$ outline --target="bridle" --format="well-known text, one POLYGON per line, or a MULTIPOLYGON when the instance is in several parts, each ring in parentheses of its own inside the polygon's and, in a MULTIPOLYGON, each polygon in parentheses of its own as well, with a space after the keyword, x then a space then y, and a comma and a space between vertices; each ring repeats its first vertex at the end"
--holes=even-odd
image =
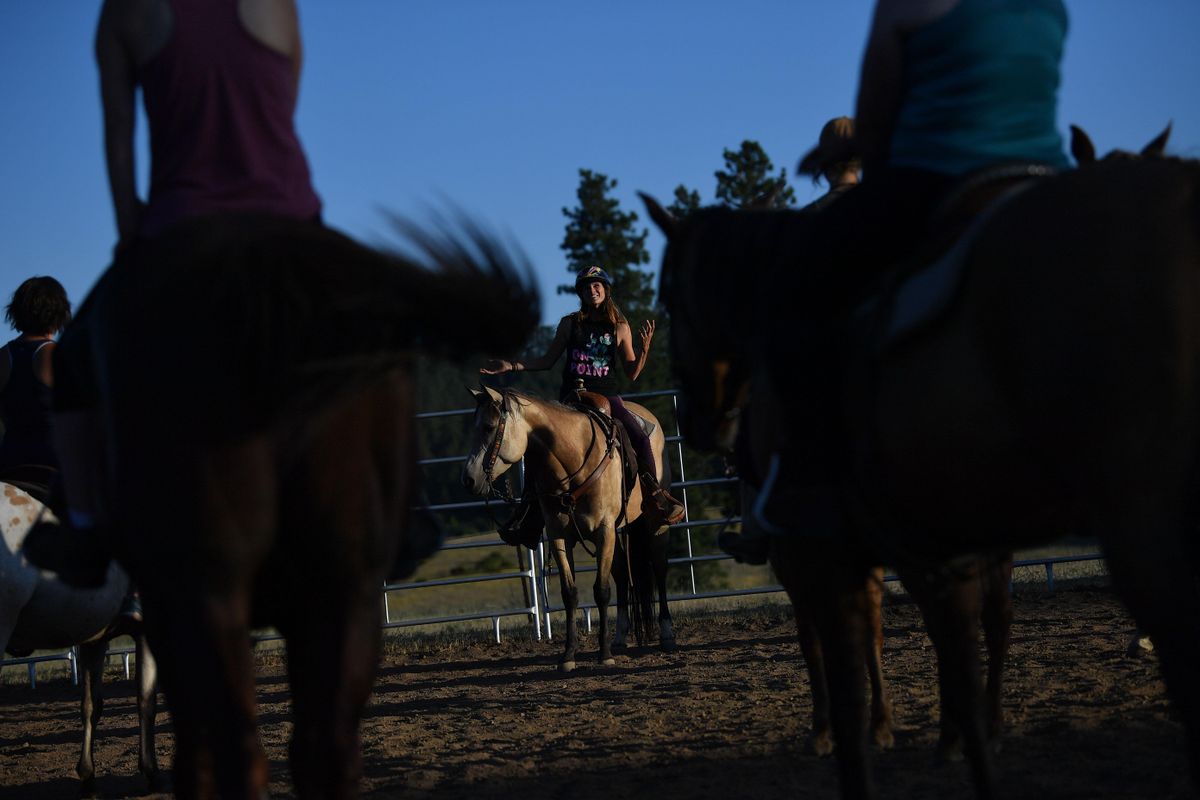
POLYGON ((504 482, 504 488, 496 488, 496 475, 492 475, 492 470, 496 469, 496 461, 505 461, 500 456, 500 449, 504 444, 504 429, 509 425, 509 392, 500 392, 500 401, 498 405, 500 417, 496 424, 496 431, 493 435, 491 443, 487 445, 487 454, 482 465, 482 469, 489 493, 511 505, 517 504, 517 498, 513 497, 507 481, 504 482))

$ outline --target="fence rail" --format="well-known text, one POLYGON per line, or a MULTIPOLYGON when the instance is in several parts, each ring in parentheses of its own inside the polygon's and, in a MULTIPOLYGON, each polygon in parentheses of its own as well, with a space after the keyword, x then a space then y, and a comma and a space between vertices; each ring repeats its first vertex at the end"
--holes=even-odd
MULTIPOLYGON (((550 600, 549 579, 554 572, 552 560, 546 557, 545 547, 541 545, 527 557, 523 548, 512 548, 497 538, 479 541, 446 543, 444 551, 500 547, 515 552, 515 570, 386 584, 382 588, 384 627, 390 629, 490 619, 495 641, 501 641, 501 619, 527 616, 536 640, 552 637, 551 615, 564 612, 563 606, 550 600), (453 614, 405 619, 393 619, 388 598, 394 594, 416 591, 431 591, 446 587, 500 581, 520 581, 525 604, 518 607, 484 608, 453 614)), ((712 519, 691 519, 688 489, 736 484, 737 479, 725 476, 687 478, 682 442, 676 415, 675 433, 664 438, 672 450, 673 471, 678 475, 670 486, 679 492, 685 508, 685 520, 671 526, 667 535, 684 537, 686 555, 669 559, 670 568, 688 570, 690 591, 671 595, 669 602, 679 602, 778 593, 784 590, 777 584, 743 588, 699 591, 696 581, 695 565, 730 559, 724 554, 696 554, 693 549, 692 529, 741 524, 741 516, 733 515, 712 519)), ((74 648, 63 652, 0 661, 0 668, 25 666, 31 686, 36 686, 36 666, 42 663, 64 661, 69 662, 73 680, 79 681, 74 648)), ((1080 555, 1063 555, 1017 561, 1015 567, 1044 567, 1048 589, 1053 591, 1055 584, 1054 565, 1101 560, 1101 554, 1089 553, 1080 555)), ((414 509, 433 513, 444 513, 489 507, 488 500, 467 501, 430 504, 414 509)), ((473 415, 474 409, 463 409, 418 413, 417 420, 465 417, 473 415)), ((627 395, 630 399, 670 397, 673 412, 678 411, 675 390, 661 390, 627 395)), ((465 462, 465 455, 423 457, 418 463, 425 466, 465 462)), ((127 678, 132 648, 109 650, 109 655, 122 658, 127 678)), ((589 631, 594 603, 580 603, 589 631)), ((268 633, 255 637, 255 642, 277 640, 279 635, 268 633)), ((595 566, 581 565, 576 572, 594 571, 595 566)), ((519 473, 523 484, 523 463, 519 473)))

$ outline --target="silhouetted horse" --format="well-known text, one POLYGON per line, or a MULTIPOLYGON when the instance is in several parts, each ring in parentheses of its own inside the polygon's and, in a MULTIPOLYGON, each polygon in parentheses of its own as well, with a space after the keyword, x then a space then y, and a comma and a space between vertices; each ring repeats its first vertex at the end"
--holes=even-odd
POLYGON ((251 629, 272 624, 285 636, 294 728, 290 751, 292 777, 300 797, 347 797, 356 793, 360 764, 358 725, 375 674, 381 634, 380 588, 395 564, 433 549, 404 535, 416 467, 412 354, 418 350, 454 354, 519 348, 538 321, 538 301, 524 268, 479 231, 429 236, 408 230, 434 268, 371 250, 323 227, 271 219, 203 219, 136 249, 107 272, 94 297, 95 366, 113 459, 115 550, 142 592, 148 630, 176 727, 175 785, 179 796, 258 797, 268 784, 268 764, 257 737, 251 629))
MULTIPOLYGON (((82 796, 92 796, 95 791, 94 742, 103 707, 102 673, 110 639, 124 635, 134 636, 136 652, 137 703, 139 722, 139 771, 145 776, 150 791, 159 791, 160 780, 154 743, 154 729, 157 707, 156 667, 140 625, 118 614, 129 585, 128 575, 116 564, 110 565, 105 584, 93 589, 79 589, 66 585, 54 575, 37 569, 22 557, 22 544, 33 522, 45 515, 54 516, 43 507, 44 487, 0 479, 0 650, 23 656, 35 650, 77 647, 82 688, 81 713, 83 732, 80 758, 76 766, 82 796)), ((45 478, 49 481, 54 471, 46 470, 45 478)))
MULTIPOLYGON (((863 730, 861 582, 870 565, 886 559, 908 570, 910 591, 921 574, 939 575, 963 554, 1001 551, 1049 540, 1081 527, 1102 541, 1116 587, 1143 630, 1154 638, 1168 689, 1185 725, 1193 776, 1200 776, 1200 688, 1195 679, 1200 647, 1200 598, 1197 593, 1196 496, 1200 419, 1200 164, 1176 159, 1105 160, 1037 183, 991 212, 963 253, 965 272, 954 303, 939 318, 890 347, 858 352, 859 363, 844 371, 842 424, 854 460, 843 481, 854 533, 843 539, 780 537, 775 544, 775 565, 801 573, 826 646, 843 790, 848 797, 872 795, 863 730)), ((670 311, 672 360, 691 403, 680 420, 691 443, 711 448, 736 399, 763 366, 756 333, 783 336, 785 321, 757 315, 756 294, 778 270, 803 268, 802 215, 706 209, 676 223, 651 201, 651 215, 669 236, 662 272, 662 296, 670 311), (712 297, 721 298, 725 318, 708 313, 712 297)), ((974 637, 955 607, 940 600, 926 608, 946 708, 962 728, 980 794, 990 794, 990 770, 978 708, 974 637)))

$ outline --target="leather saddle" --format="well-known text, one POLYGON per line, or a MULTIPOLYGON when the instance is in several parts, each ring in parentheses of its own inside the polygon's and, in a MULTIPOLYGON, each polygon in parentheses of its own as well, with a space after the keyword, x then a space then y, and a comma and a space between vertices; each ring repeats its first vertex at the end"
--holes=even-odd
POLYGON ((891 269, 881 289, 856 310, 854 327, 860 329, 864 325, 872 329, 873 349, 876 355, 886 353, 916 333, 940 321, 953 306, 965 279, 967 258, 983 230, 997 212, 1041 178, 1055 174, 1055 169, 1042 164, 1018 163, 989 168, 970 175, 949 192, 930 218, 929 229, 936 232, 914 258, 891 269))

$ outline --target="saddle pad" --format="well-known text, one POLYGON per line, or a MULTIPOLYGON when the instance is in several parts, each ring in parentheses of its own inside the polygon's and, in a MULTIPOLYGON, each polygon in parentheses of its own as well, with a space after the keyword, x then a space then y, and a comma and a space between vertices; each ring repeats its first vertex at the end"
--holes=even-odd
POLYGON ((646 419, 635 412, 631 411, 630 413, 632 414, 646 435, 648 437, 652 435, 657 426, 654 422, 646 419))

